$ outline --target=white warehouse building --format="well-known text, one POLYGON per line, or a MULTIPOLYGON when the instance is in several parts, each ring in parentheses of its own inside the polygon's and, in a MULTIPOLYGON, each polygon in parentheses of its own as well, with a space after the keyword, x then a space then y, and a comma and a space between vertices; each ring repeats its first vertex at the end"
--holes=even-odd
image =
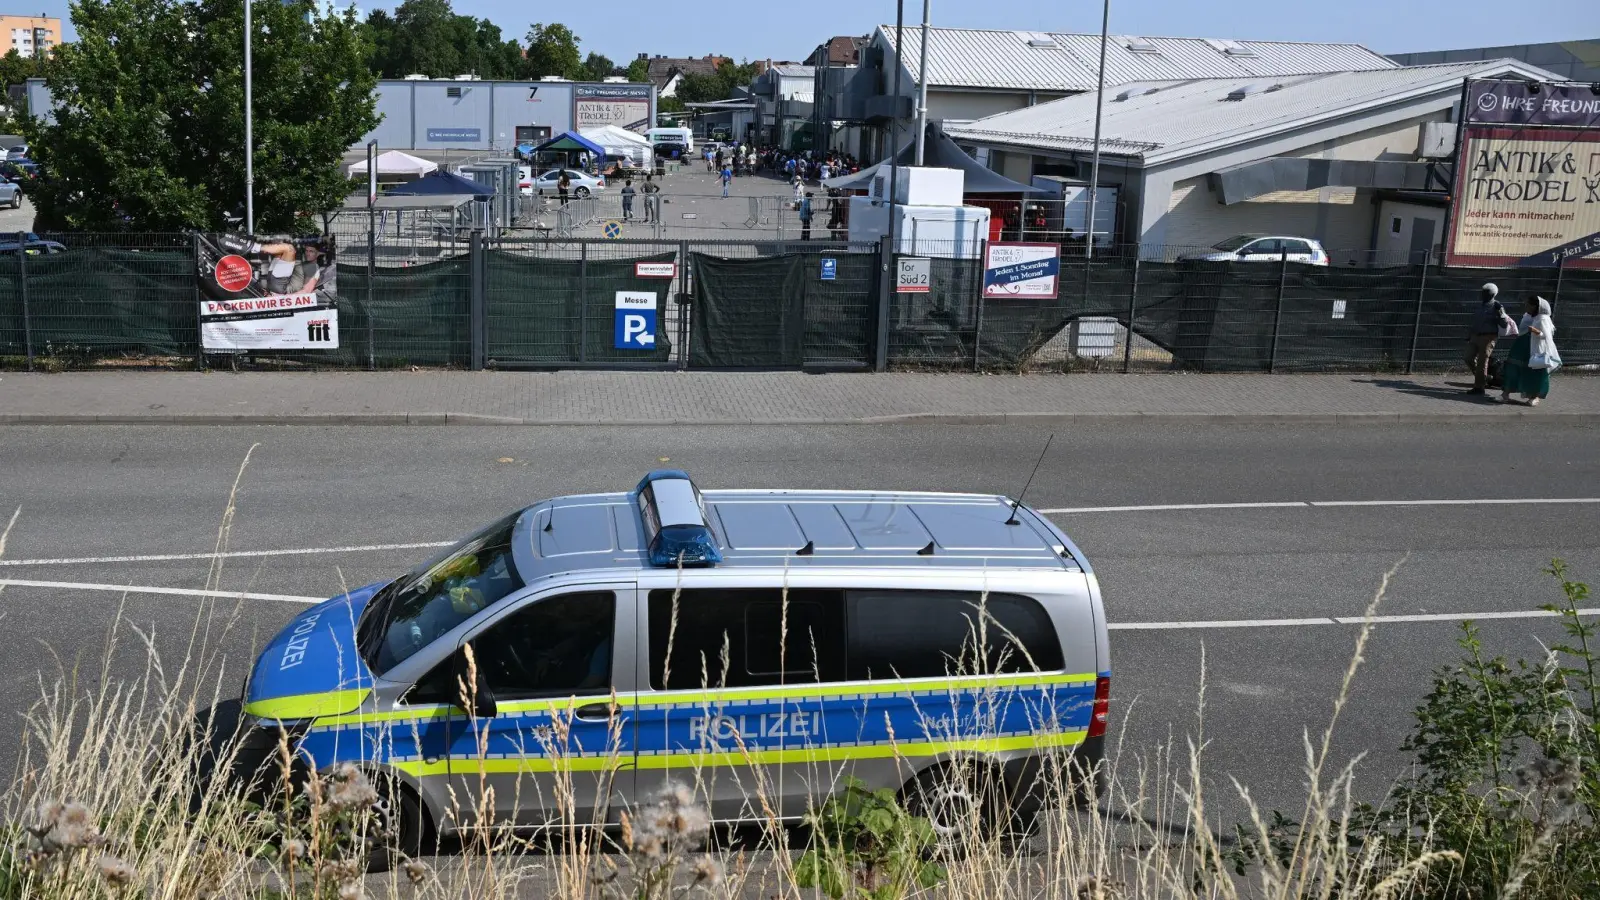
MULTIPOLYGON (((1507 77, 1557 81, 1551 73, 1512 59, 1494 61, 1287 76, 1143 80, 1106 88, 1101 131, 1101 183, 1118 187, 1117 241, 1140 244, 1145 256, 1167 255, 1245 233, 1293 235, 1321 240, 1337 266, 1398 263, 1433 257, 1442 238, 1458 109, 1465 79, 1507 77)), ((1087 93, 965 122, 945 121, 945 133, 1001 174, 1026 184, 1037 174, 1089 179, 1096 118, 1096 94, 1087 93)))

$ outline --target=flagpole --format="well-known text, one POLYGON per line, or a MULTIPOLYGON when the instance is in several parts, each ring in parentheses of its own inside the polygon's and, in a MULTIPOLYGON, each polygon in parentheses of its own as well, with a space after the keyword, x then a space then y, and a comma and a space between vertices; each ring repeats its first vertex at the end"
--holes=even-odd
POLYGON ((1108 29, 1110 0, 1104 0, 1099 56, 1099 65, 1096 98, 1096 109, 1092 156, 1091 176, 1088 203, 1088 218, 1086 224, 1086 236, 1085 259, 1092 259, 1100 165, 1103 100, 1105 81, 1105 65, 1108 29))
POLYGON ((244 121, 246 152, 245 162, 246 204, 245 226, 246 234, 254 235, 253 178, 253 96, 252 73, 252 0, 244 0, 244 121))

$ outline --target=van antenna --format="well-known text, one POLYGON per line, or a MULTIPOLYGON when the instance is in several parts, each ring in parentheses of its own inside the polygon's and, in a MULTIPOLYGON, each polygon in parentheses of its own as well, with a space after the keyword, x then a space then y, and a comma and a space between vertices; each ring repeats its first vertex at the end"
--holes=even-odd
POLYGON ((1048 438, 1032 472, 1023 489, 1014 501, 1008 518, 1004 524, 1009 525, 1016 525, 1020 524, 1016 518, 1017 513, 1029 487, 1037 472, 1053 440, 1053 432, 1048 438))

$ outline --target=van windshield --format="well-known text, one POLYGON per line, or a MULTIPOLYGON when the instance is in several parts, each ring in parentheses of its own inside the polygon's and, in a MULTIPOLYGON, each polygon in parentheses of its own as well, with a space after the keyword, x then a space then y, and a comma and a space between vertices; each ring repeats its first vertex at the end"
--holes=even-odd
POLYGON ((494 523, 380 590, 363 615, 358 630, 358 649, 370 669, 380 676, 475 614, 524 586, 513 562, 512 535, 521 511, 494 523))

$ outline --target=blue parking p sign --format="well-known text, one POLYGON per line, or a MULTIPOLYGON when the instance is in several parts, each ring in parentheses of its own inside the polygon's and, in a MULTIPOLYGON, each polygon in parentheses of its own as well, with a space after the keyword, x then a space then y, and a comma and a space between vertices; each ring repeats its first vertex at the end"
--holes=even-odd
POLYGON ((823 258, 821 261, 821 269, 820 280, 836 280, 837 266, 837 260, 834 258, 823 258))
POLYGON ((656 320, 657 294, 653 292, 629 291, 617 291, 615 297, 614 348, 628 350, 653 350, 656 346, 656 320))

